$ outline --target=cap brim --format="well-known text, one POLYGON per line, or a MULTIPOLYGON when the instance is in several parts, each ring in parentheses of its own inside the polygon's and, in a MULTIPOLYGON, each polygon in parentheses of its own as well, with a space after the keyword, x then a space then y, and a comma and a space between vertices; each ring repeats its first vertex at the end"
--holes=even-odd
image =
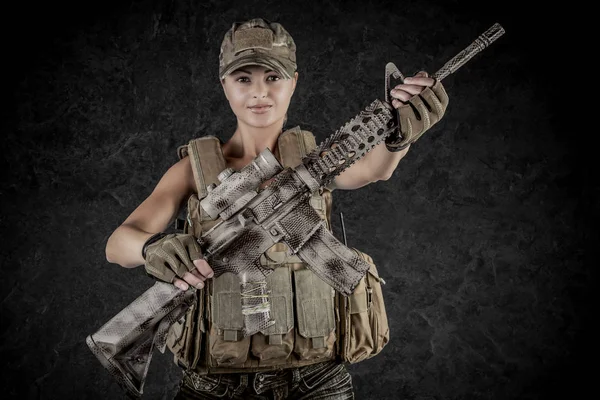
POLYGON ((220 74, 220 79, 222 79, 237 69, 245 66, 256 65, 262 66, 278 72, 286 79, 291 79, 295 68, 291 65, 286 65, 281 61, 263 54, 259 55, 255 54, 240 57, 240 58, 231 62, 229 66, 220 74))

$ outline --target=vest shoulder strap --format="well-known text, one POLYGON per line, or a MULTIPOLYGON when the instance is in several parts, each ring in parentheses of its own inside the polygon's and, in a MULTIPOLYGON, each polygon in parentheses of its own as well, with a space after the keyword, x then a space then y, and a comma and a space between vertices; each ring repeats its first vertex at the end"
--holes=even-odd
POLYGON ((282 165, 285 167, 295 167, 300 164, 301 160, 315 148, 316 148, 316 143, 314 135, 310 131, 302 130, 297 126, 287 130, 280 135, 277 142, 278 149, 280 156, 282 165))
POLYGON ((226 168, 225 160, 221 148, 221 143, 218 137, 212 136, 206 136, 191 140, 188 144, 178 148, 178 154, 181 159, 189 155, 199 200, 203 198, 208 194, 206 187, 213 183, 218 184, 217 175, 226 168))

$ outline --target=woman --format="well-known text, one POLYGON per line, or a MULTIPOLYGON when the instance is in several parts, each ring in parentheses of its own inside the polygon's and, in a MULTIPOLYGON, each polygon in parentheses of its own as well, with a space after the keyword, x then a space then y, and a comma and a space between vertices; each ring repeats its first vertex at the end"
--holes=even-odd
MULTIPOLYGON (((274 154, 279 159, 277 142, 284 126, 289 105, 298 81, 294 40, 281 25, 261 19, 253 19, 242 23, 235 23, 225 36, 220 51, 220 80, 223 91, 237 120, 236 131, 221 147, 226 166, 238 171, 248 164, 266 148, 275 149, 274 154)), ((204 259, 195 238, 189 234, 168 234, 162 233, 178 214, 187 199, 197 191, 189 156, 184 157, 165 173, 153 191, 110 236, 106 248, 107 261, 129 268, 144 264, 147 272, 184 290, 190 286, 201 290, 214 275, 210 266, 204 259)), ((187 374, 177 398, 214 398, 229 395, 238 398, 307 398, 316 397, 332 399, 353 398, 351 377, 342 364, 331 361, 271 373, 227 374, 212 375, 201 382, 192 380, 187 374)), ((408 131, 403 127, 401 149, 390 142, 376 146, 363 158, 336 177, 332 187, 349 190, 359 188, 379 180, 387 180, 408 150, 408 146, 443 115, 447 102, 443 87, 422 71, 392 90, 393 106, 400 109, 400 120, 413 119, 408 124, 408 131), (442 104, 442 109, 436 108, 428 115, 416 116, 409 102, 418 98, 425 99, 428 104, 442 104), (411 132, 410 127, 417 127, 422 120, 432 121, 425 127, 411 132)), ((429 112, 421 106, 421 114, 429 112)))

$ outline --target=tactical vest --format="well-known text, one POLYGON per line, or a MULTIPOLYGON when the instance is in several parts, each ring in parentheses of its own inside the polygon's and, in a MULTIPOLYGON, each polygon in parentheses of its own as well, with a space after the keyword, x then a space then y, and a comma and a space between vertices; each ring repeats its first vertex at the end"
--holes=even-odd
MULTIPOLYGON (((371 357, 380 352, 389 339, 389 330, 381 288, 382 282, 371 257, 357 250, 353 249, 372 266, 351 295, 346 297, 336 292, 307 268, 305 263, 290 252, 285 243, 276 243, 261 256, 261 264, 274 270, 266 278, 271 306, 271 316, 275 324, 249 337, 242 336, 243 320, 239 277, 231 273, 225 273, 216 278, 207 280, 205 288, 196 292, 196 301, 183 318, 172 326, 168 334, 167 345, 173 353, 176 364, 198 374, 248 372, 266 371, 307 365, 334 359, 352 363, 371 357)), ((188 199, 184 232, 199 237, 219 222, 220 218, 212 219, 200 208, 200 200, 207 195, 207 185, 219 183, 216 176, 226 168, 219 138, 206 136, 191 141, 178 149, 179 159, 189 156, 198 192, 188 199)), ((317 146, 312 133, 296 127, 281 133, 277 142, 280 163, 285 167, 296 167, 305 155, 317 146)), ((313 192, 310 203, 331 230, 331 191, 325 188, 313 192)))

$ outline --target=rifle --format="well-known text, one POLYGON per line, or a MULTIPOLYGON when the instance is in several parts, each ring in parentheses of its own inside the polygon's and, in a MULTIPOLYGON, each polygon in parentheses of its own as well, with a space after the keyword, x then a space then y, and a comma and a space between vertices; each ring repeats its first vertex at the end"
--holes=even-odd
MULTIPOLYGON (((322 220, 309 203, 311 193, 327 185, 338 175, 399 128, 390 97, 390 81, 392 77, 404 80, 404 76, 392 62, 385 67, 385 101, 375 100, 355 117, 322 142, 294 168, 283 168, 268 148, 238 173, 229 167, 218 175, 219 185, 211 184, 200 204, 204 211, 214 219, 220 216, 222 220, 198 239, 204 256, 217 277, 226 272, 237 274, 242 286, 242 313, 244 317, 243 335, 247 337, 272 325, 265 277, 273 271, 260 265, 260 256, 275 243, 283 242, 318 276, 343 295, 350 295, 359 281, 369 269, 369 265, 330 233, 322 220), (274 179, 271 184, 259 192, 257 188, 268 179, 274 179)), ((164 353, 167 331, 171 325, 185 314, 195 299, 194 289, 183 291, 169 283, 158 282, 86 339, 87 344, 100 361, 117 379, 130 395, 141 396, 154 345, 164 353)), ((470 45, 449 61, 431 77, 441 80, 458 69, 503 34, 504 30, 499 24, 495 24, 470 45)))

